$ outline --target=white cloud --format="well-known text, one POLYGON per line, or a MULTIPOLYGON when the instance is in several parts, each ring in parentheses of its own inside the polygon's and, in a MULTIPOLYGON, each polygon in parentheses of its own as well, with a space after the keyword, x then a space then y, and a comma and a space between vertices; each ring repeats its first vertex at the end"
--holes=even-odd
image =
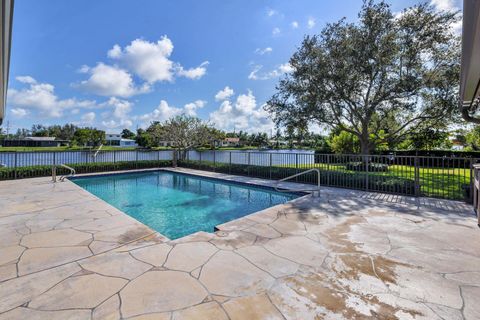
POLYGON ((234 94, 234 90, 232 89, 228 86, 227 85, 224 89, 219 91, 215 96, 215 100, 217 101, 221 101, 225 100, 229 98, 234 94))
POLYGON ((274 127, 273 123, 264 109, 263 111, 263 106, 257 107, 256 98, 250 90, 246 94, 242 94, 236 97, 235 103, 228 100, 224 100, 216 111, 212 112, 209 119, 217 127, 224 130, 241 130, 253 132, 264 132, 268 131, 274 127))
POLYGON ((93 112, 88 112, 81 116, 82 123, 85 124, 89 125, 93 124, 94 121, 96 117, 96 114, 93 112))
MULTIPOLYGON (((460 9, 456 4, 454 0, 431 0, 430 4, 438 11, 444 11, 455 12, 460 11, 460 9)), ((458 19, 458 21, 452 24, 452 29, 455 33, 460 34, 462 31, 462 19, 458 19)))
POLYGON ((151 42, 140 39, 135 39, 123 49, 119 45, 115 45, 112 49, 108 51, 108 57, 112 59, 116 60, 144 80, 150 83, 153 83, 159 81, 173 81, 174 74, 173 69, 174 64, 169 58, 173 50, 173 43, 168 37, 164 36, 156 42, 151 42))
POLYGON ((82 81, 74 86, 94 94, 105 96, 129 97, 137 94, 149 92, 151 88, 147 83, 140 87, 136 87, 132 77, 129 72, 116 66, 112 66, 102 63, 98 63, 96 67, 90 68, 87 71, 90 75, 89 79, 82 81))
POLYGON ((28 114, 27 110, 26 110, 22 108, 13 108, 10 110, 13 116, 17 118, 22 118, 28 114))
MULTIPOLYGON (((431 0, 429 5, 433 6, 434 10, 438 12, 441 11, 456 12, 460 11, 460 7, 456 3, 456 1, 452 0, 431 0)), ((462 20, 460 15, 459 20, 451 25, 451 30, 457 34, 461 34, 462 30, 462 20)), ((394 12, 394 18, 399 19, 403 17, 406 13, 411 13, 412 8, 407 8, 402 11, 394 12)))
POLYGON ((130 114, 133 105, 129 100, 119 99, 115 97, 111 97, 107 102, 101 105, 112 108, 114 109, 110 112, 105 112, 102 116, 110 120, 102 121, 102 125, 110 129, 117 128, 128 128, 133 125, 132 118, 133 118, 130 114))
POLYGON ((275 27, 272 31, 272 35, 273 35, 275 36, 280 34, 281 32, 281 30, 277 27, 275 27))
POLYGON ((310 17, 309 19, 308 17, 307 26, 310 30, 311 29, 316 25, 316 22, 314 18, 310 17))
POLYGON ((123 48, 120 45, 116 44, 107 52, 107 56, 115 62, 112 65, 101 62, 94 67, 84 65, 78 69, 78 72, 91 75, 88 79, 73 85, 76 87, 83 89, 87 92, 103 96, 112 96, 124 98, 151 91, 154 83, 159 82, 170 82, 174 81, 175 77, 185 77, 191 79, 199 79, 205 75, 207 70, 208 61, 205 61, 197 67, 186 69, 179 63, 173 62, 170 58, 174 47, 172 41, 166 36, 164 36, 156 42, 151 42, 141 39, 136 39, 123 48), (134 75, 145 82, 141 85, 135 84, 134 75))
POLYGON ((290 73, 294 71, 294 68, 288 63, 283 63, 285 64, 281 64, 278 68, 278 70, 282 73, 290 73))
POLYGON ((36 82, 36 81, 33 77, 29 76, 17 76, 15 79, 20 82, 22 83, 29 84, 35 84, 36 82))
POLYGON ((177 70, 176 72, 178 76, 182 76, 193 80, 199 79, 205 75, 206 73, 206 66, 210 63, 207 61, 202 62, 198 67, 189 69, 185 69, 181 66, 179 65, 177 66, 177 70))
POLYGON ((253 80, 266 80, 281 76, 282 75, 286 73, 290 73, 294 70, 292 66, 288 63, 285 63, 278 66, 274 69, 268 72, 263 73, 259 73, 263 67, 262 65, 255 65, 253 69, 250 73, 248 77, 248 79, 253 80))
POLYGON ((123 49, 117 44, 112 47, 108 52, 108 57, 118 62, 123 66, 148 83, 152 83, 166 81, 170 82, 174 80, 175 74, 192 79, 198 79, 205 75, 208 62, 207 60, 195 68, 186 69, 178 63, 174 63, 170 58, 174 47, 172 41, 166 36, 164 36, 156 42, 151 42, 141 39, 135 39, 123 49))
POLYGON ((274 10, 275 9, 268 8, 267 11, 267 16, 270 17, 274 16, 274 15, 278 14, 278 11, 274 10))
POLYGON ((82 73, 88 73, 90 71, 90 67, 86 65, 82 65, 77 71, 77 72, 82 73))
POLYGON ((195 116, 197 115, 196 110, 202 108, 206 105, 206 101, 202 100, 196 100, 195 102, 189 103, 184 106, 184 113, 190 116, 195 116))
POLYGON ((197 110, 203 108, 207 102, 203 100, 197 100, 193 102, 185 104, 183 108, 179 108, 174 106, 169 105, 167 101, 161 99, 160 103, 152 112, 141 115, 135 118, 143 122, 141 126, 146 127, 152 122, 155 121, 163 122, 173 117, 178 116, 183 114, 191 116, 197 116, 197 110))
POLYGON ((159 105, 151 112, 143 115, 139 117, 139 119, 144 121, 144 126, 147 126, 150 122, 154 121, 158 121, 162 122, 167 120, 171 118, 172 117, 182 114, 183 110, 181 108, 177 108, 169 105, 166 100, 161 100, 159 105))
POLYGON ((75 98, 61 99, 55 94, 55 88, 52 84, 46 83, 40 83, 30 76, 17 77, 18 81, 29 86, 19 89, 10 88, 8 91, 8 104, 18 109, 29 109, 38 111, 43 116, 59 118, 63 115, 64 110, 74 108, 93 108, 98 107, 95 101, 87 100, 79 100, 75 98))
POLYGON ((256 54, 262 55, 271 53, 274 50, 270 47, 265 47, 267 48, 257 48, 255 51, 256 54))
POLYGON ((440 11, 456 11, 459 9, 458 8, 453 0, 431 0, 430 4, 440 11))
POLYGON ((299 27, 299 23, 297 21, 293 21, 291 24, 291 26, 293 29, 297 29, 299 27))

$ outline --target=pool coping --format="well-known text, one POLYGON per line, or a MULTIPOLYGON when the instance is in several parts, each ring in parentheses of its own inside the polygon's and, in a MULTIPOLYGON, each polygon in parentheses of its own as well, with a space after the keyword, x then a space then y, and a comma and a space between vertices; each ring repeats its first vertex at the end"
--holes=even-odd
MULTIPOLYGON (((141 224, 162 237, 168 242, 179 242, 186 238, 194 236, 198 234, 213 234, 217 232, 228 231, 231 225, 235 225, 240 222, 244 221, 256 215, 261 215, 264 211, 277 210, 279 207, 294 203, 304 198, 312 196, 312 192, 302 191, 292 191, 287 193, 294 194, 300 194, 297 198, 242 216, 215 226, 213 232, 199 231, 184 236, 176 239, 172 239, 131 216, 127 213, 115 207, 104 200, 73 182, 72 180, 83 178, 93 177, 134 174, 137 173, 144 173, 160 171, 164 171, 196 177, 209 180, 224 181, 229 183, 247 186, 252 186, 264 189, 274 190, 274 186, 268 185, 277 181, 257 178, 249 178, 252 182, 238 181, 248 177, 218 173, 226 178, 208 176, 208 172, 192 169, 173 167, 162 167, 160 168, 152 168, 128 170, 113 171, 98 173, 93 173, 77 174, 72 177, 67 177, 67 181, 76 187, 81 189, 102 202, 141 224)), ((311 186, 301 183, 283 182, 278 186, 290 189, 294 187, 303 189, 311 186)))

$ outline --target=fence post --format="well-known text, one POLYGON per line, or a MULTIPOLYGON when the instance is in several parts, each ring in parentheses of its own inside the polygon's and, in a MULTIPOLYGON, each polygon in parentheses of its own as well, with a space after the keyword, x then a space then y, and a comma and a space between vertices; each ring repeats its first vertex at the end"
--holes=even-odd
POLYGON ((247 176, 250 176, 250 152, 247 152, 247 159, 248 157, 247 166, 247 176))
POLYGON ((328 154, 326 155, 327 165, 327 185, 330 185, 330 160, 331 162, 330 158, 330 155, 328 154))
POLYGON ((113 150, 113 162, 116 163, 116 150, 113 150))
POLYGON ((369 189, 369 170, 368 155, 366 155, 364 156, 365 170, 366 173, 365 178, 366 176, 365 183, 365 190, 368 191, 369 189))
POLYGON ((136 170, 138 167, 138 150, 136 150, 135 165, 136 170))
MULTIPOLYGON (((474 159, 469 159, 470 167, 470 185, 469 199, 469 203, 473 203, 473 196, 474 192, 476 192, 474 188, 475 172, 473 165, 475 161, 474 159)), ((479 222, 479 227, 480 225, 480 215, 477 211, 477 214, 479 222)), ((475 207, 474 209, 476 210, 477 208, 475 207)))
MULTIPOLYGON (((298 153, 296 153, 295 156, 295 169, 296 167, 295 173, 297 174, 299 173, 298 160, 298 153)), ((295 177, 295 181, 298 182, 298 177, 299 176, 295 177)))
POLYGON ((415 156, 414 159, 414 192, 416 197, 420 196, 420 186, 419 175, 419 171, 418 156, 415 156))
POLYGON ((215 173, 216 169, 216 152, 214 149, 213 154, 213 170, 215 173))
POLYGON ((271 153, 270 152, 269 163, 269 179, 272 180, 272 158, 273 154, 271 153))
POLYGON ((202 151, 198 151, 199 153, 199 168, 197 169, 201 169, 202 165, 202 151))
POLYGON ((14 179, 17 179, 17 151, 15 151, 14 164, 14 179))
POLYGON ((232 153, 230 150, 229 155, 229 174, 231 174, 232 157, 232 153))

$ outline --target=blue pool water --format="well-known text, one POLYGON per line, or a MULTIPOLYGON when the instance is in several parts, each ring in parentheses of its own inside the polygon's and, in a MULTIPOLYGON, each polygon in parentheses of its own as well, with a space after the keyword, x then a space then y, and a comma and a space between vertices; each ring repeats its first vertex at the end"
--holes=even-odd
POLYGON ((164 171, 154 171, 152 172, 119 174, 71 179, 73 182, 110 204, 171 239, 176 239, 200 231, 213 232, 215 226, 263 209, 297 198, 299 194, 282 193, 276 192, 272 189, 232 183, 221 180, 203 178, 195 176, 164 171))

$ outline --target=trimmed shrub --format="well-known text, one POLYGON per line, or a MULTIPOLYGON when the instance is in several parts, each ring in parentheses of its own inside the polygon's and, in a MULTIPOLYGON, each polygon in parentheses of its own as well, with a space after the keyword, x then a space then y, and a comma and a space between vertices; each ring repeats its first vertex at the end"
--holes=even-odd
MULTIPOLYGON (((73 164, 66 164, 73 168, 78 174, 124 170, 163 167, 167 167, 172 166, 172 161, 168 160, 152 161, 147 160, 143 161, 130 161, 108 162, 87 163, 73 164)), ((48 176, 52 174, 52 165, 40 165, 38 166, 29 166, 13 168, 11 167, 4 167, 0 168, 0 180, 2 180, 48 176)), ((58 166, 57 171, 57 176, 69 174, 69 170, 58 166)))

